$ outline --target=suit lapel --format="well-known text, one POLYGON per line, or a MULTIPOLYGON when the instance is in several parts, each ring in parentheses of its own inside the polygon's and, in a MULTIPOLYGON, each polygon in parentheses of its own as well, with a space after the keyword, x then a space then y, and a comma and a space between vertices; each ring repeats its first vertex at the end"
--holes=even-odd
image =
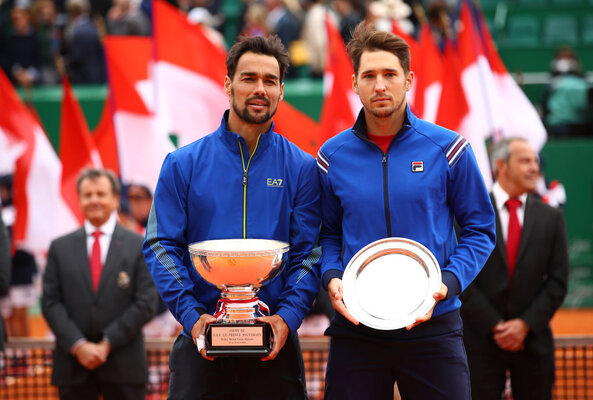
POLYGON ((536 206, 532 195, 529 195, 526 201, 523 225, 521 232, 521 237, 517 257, 517 261, 516 266, 520 265, 519 261, 526 248, 528 244, 528 239, 533 231, 536 224, 536 219, 534 209, 536 206))
POLYGON ((118 265, 123 255, 123 235, 120 227, 116 224, 111 240, 103 268, 97 292, 101 291, 106 282, 110 281, 110 276, 117 272, 118 265))
POLYGON ((90 264, 88 251, 87 246, 87 241, 86 232, 84 228, 80 228, 75 234, 74 238, 75 242, 72 251, 74 252, 74 256, 76 260, 80 260, 78 270, 82 277, 84 284, 90 292, 93 292, 92 285, 90 269, 90 264))
POLYGON ((499 252, 502 259, 504 259, 507 264, 507 272, 508 270, 508 264, 506 252, 506 244, 501 227, 500 218, 497 204, 493 195, 490 194, 491 201, 495 212, 496 220, 496 246, 494 251, 499 252))

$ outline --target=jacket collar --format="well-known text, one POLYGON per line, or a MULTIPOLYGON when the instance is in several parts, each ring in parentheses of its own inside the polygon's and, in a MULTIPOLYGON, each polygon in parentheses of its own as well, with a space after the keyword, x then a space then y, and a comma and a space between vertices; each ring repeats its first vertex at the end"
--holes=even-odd
MULTIPOLYGON (((238 144, 240 142, 242 146, 246 146, 245 140, 238 134, 228 129, 227 123, 229 114, 229 110, 227 108, 222 118, 221 123, 215 134, 229 150, 236 153, 240 152, 238 144)), ((262 134, 257 147, 258 152, 267 148, 272 142, 275 134, 274 129, 275 126, 273 120, 272 123, 267 131, 262 134)))
MULTIPOLYGON (((395 134, 394 140, 399 140, 403 137, 408 135, 405 134, 410 131, 409 127, 410 128, 414 126, 418 118, 411 112, 410 108, 406 103, 406 110, 402 127, 396 135, 395 134)), ((369 141, 368 136, 366 128, 366 120, 364 112, 364 108, 362 108, 359 113, 355 123, 352 128, 353 133, 358 137, 364 140, 369 141)))

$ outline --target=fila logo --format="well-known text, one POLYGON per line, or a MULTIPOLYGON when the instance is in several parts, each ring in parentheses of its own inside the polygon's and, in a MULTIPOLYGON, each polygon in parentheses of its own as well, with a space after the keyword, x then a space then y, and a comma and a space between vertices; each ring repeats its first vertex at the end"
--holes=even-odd
POLYGON ((424 166, 423 161, 413 161, 411 164, 412 173, 413 172, 423 172, 424 170, 424 166))
POLYGON ((280 188, 283 187, 283 179, 278 178, 274 179, 272 178, 268 178, 267 181, 267 186, 270 187, 276 187, 280 188))

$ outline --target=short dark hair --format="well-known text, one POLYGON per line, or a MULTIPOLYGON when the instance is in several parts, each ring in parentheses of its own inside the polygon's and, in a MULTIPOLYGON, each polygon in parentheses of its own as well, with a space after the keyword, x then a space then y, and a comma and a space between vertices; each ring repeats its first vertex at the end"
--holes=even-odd
POLYGON ((93 168, 87 168, 82 170, 77 179, 77 190, 79 194, 82 181, 86 179, 94 180, 102 176, 104 176, 108 178, 111 184, 113 193, 116 195, 120 195, 121 191, 121 187, 120 183, 118 179, 113 171, 107 169, 93 168))
POLYGON ((386 51, 393 54, 398 58, 403 69, 406 74, 410 71, 410 62, 411 58, 408 44, 404 39, 390 32, 378 31, 364 21, 355 28, 350 41, 347 45, 347 49, 353 65, 355 75, 357 75, 359 70, 361 57, 364 51, 386 51))
POLYGON ((289 56, 287 51, 278 36, 274 34, 266 38, 260 36, 250 37, 241 36, 236 43, 232 46, 227 55, 226 61, 227 71, 227 75, 232 79, 235 73, 240 57, 244 54, 248 52, 265 55, 272 56, 278 61, 280 72, 280 81, 283 81, 284 77, 289 65, 289 56))

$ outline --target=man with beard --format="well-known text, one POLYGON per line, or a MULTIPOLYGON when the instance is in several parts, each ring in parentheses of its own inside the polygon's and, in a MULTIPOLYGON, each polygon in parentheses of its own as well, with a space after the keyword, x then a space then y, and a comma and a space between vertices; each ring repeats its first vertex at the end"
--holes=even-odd
POLYGON ((319 186, 314 159, 274 131, 272 118, 283 95, 283 80, 288 64, 288 56, 278 37, 241 38, 230 50, 227 57, 227 75, 224 82, 225 91, 230 97, 230 109, 225 112, 219 128, 209 135, 171 153, 165 159, 157 185, 147 227, 144 252, 149 269, 163 300, 183 328, 171 351, 169 399, 301 399, 306 398, 303 363, 297 336, 297 329, 310 308, 319 288, 319 252, 314 250, 320 225, 319 186), (199 241, 230 238, 258 238, 282 241, 290 243, 289 260, 277 277, 259 291, 259 298, 270 307, 270 315, 257 319, 270 325, 273 335, 273 345, 270 354, 261 358, 245 357, 209 357, 202 343, 207 325, 215 321, 214 313, 221 293, 201 278, 190 260, 188 245, 199 241))
MULTIPOLYGON (((322 227, 320 241, 322 248, 322 279, 336 312, 326 333, 331 339, 326 379, 326 399, 393 399, 396 380, 402 398, 420 400, 470 400, 469 372, 463 344, 459 295, 480 271, 495 244, 494 214, 483 179, 469 144, 458 134, 417 118, 406 104, 406 94, 413 82, 408 44, 393 33, 375 31, 364 25, 358 25, 347 47, 354 66, 353 89, 360 97, 363 107, 354 126, 328 140, 318 152, 318 169, 321 183, 322 227), (433 294, 435 302, 431 309, 404 328, 388 330, 375 329, 357 321, 343 303, 342 274, 353 256, 367 244, 388 237, 408 238, 419 242, 433 253, 441 269, 440 290, 433 294), (455 237, 454 220, 460 225, 460 240, 455 237)), ((395 281, 393 285, 406 285, 395 281)))

